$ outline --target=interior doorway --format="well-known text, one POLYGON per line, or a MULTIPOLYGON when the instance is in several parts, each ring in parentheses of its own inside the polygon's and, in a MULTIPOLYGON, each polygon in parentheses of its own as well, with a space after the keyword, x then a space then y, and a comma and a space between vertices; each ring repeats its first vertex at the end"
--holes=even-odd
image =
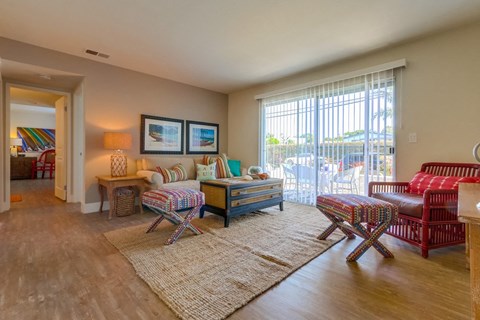
POLYGON ((9 111, 10 135, 11 141, 17 141, 11 146, 10 169, 10 201, 26 201, 32 199, 32 194, 37 190, 42 194, 45 201, 58 201, 56 200, 47 200, 50 196, 62 201, 67 201, 68 141, 69 124, 68 117, 70 113, 71 99, 70 93, 56 90, 13 84, 6 84, 6 104, 9 111))
MULTIPOLYGON (((11 205, 10 196, 10 164, 11 160, 10 149, 10 88, 14 87, 52 93, 66 97, 65 134, 65 168, 66 172, 65 181, 62 185, 66 194, 66 202, 79 202, 82 208, 85 204, 84 171, 85 138, 84 107, 85 79, 83 75, 61 70, 48 68, 37 65, 29 64, 0 58, 0 115, 2 148, 0 148, 0 213, 9 210, 11 205)), ((34 181, 41 181, 41 178, 34 181)), ((53 196, 52 199, 59 199, 53 196)))

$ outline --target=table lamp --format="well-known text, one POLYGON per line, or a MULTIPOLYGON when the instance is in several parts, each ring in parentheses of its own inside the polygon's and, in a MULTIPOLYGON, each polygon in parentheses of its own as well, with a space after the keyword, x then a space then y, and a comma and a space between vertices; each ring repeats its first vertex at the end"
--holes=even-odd
POLYGON ((132 138, 131 134, 127 133, 113 132, 104 132, 104 148, 109 149, 115 150, 114 154, 111 155, 111 177, 122 177, 127 175, 127 155, 123 154, 123 150, 131 149, 132 144, 132 138))
POLYGON ((10 138, 10 152, 11 156, 16 157, 17 157, 18 153, 17 151, 18 151, 17 147, 20 146, 22 146, 22 139, 20 138, 10 138))

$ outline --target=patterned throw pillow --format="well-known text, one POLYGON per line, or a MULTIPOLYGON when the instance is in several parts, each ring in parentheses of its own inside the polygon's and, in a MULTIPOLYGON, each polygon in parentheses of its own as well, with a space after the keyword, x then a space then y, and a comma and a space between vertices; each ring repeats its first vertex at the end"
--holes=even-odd
POLYGON ((164 184, 165 183, 167 183, 179 181, 184 181, 188 179, 187 175, 187 171, 183 165, 179 163, 179 164, 175 165, 172 169, 168 169, 159 167, 156 168, 158 172, 162 175, 164 184))
POLYGON ((438 176, 422 172, 418 172, 412 179, 409 183, 406 191, 413 194, 423 194, 427 189, 442 190, 458 190, 458 183, 476 183, 480 182, 480 179, 476 177, 466 177, 444 176, 438 176))
POLYGON ((196 164, 197 172, 197 180, 200 181, 211 180, 215 180, 216 167, 217 163, 213 163, 209 165, 206 165, 196 164))
POLYGON ((232 178, 233 176, 228 165, 228 161, 226 156, 227 155, 223 154, 221 156, 215 157, 204 155, 203 161, 204 165, 208 165, 214 163, 216 163, 216 178, 232 178))

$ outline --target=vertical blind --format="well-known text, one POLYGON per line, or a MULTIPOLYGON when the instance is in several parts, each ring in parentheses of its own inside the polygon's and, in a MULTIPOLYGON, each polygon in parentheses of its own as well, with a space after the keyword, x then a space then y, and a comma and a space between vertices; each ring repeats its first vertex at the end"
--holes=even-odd
POLYGON ((378 72, 372 72, 347 79, 335 81, 267 97, 261 99, 262 125, 261 164, 269 171, 272 176, 285 179, 285 199, 314 205, 315 196, 320 193, 337 193, 345 189, 350 192, 365 193, 367 183, 371 180, 385 180, 392 179, 394 166, 393 160, 394 140, 393 121, 395 102, 395 68, 378 72), (362 167, 355 171, 353 167, 362 167))

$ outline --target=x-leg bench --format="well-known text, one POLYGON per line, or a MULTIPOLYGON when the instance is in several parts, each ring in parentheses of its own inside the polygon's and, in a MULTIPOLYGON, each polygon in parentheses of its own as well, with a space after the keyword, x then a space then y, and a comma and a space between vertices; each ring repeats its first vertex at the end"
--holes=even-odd
POLYGON ((390 258, 394 256, 383 244, 378 241, 379 238, 398 217, 398 207, 387 202, 359 195, 347 194, 349 195, 321 195, 317 197, 317 208, 333 223, 317 238, 321 240, 326 239, 332 232, 338 228, 350 239, 354 238, 357 235, 365 239, 346 257, 348 262, 355 261, 367 251, 372 246, 386 258, 390 258), (367 230, 362 224, 363 223, 376 226, 372 231, 367 230))
POLYGON ((160 215, 149 227, 146 232, 147 233, 153 232, 160 223, 165 219, 173 224, 178 226, 174 232, 170 236, 165 243, 167 245, 174 243, 188 227, 196 235, 204 233, 190 222, 200 211, 204 203, 204 194, 199 191, 191 189, 160 189, 146 192, 143 194, 142 203, 144 205, 160 215), (184 218, 179 214, 185 212, 184 218))

